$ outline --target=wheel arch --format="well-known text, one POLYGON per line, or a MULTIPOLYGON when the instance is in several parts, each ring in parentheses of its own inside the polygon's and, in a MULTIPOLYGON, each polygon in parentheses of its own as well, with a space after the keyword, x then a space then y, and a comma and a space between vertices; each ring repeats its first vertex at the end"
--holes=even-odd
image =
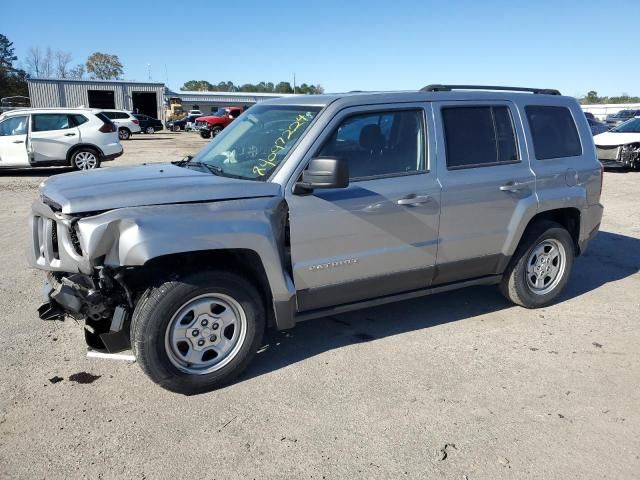
POLYGON ((93 144, 85 143, 79 143, 70 148, 67 154, 66 160, 71 166, 71 159, 74 154, 78 151, 84 148, 93 150, 97 152, 101 160, 104 156, 104 152, 97 146, 93 144))
POLYGON ((560 208, 547 210, 539 212, 530 219, 520 239, 519 243, 525 235, 528 229, 535 223, 543 220, 552 221, 561 225, 567 230, 573 239, 574 249, 576 256, 580 255, 579 239, 580 231, 581 214, 579 209, 574 207, 567 207, 565 208, 560 208))

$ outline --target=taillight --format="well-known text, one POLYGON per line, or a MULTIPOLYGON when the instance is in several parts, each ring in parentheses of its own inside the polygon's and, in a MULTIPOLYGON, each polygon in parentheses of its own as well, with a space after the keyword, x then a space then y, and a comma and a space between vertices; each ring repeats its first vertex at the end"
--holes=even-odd
POLYGON ((139 120, 135 119, 133 119, 132 122, 137 125, 139 124, 139 120))
POLYGON ((110 122, 108 123, 104 123, 99 129, 100 132, 105 133, 112 133, 116 131, 116 125, 110 122))

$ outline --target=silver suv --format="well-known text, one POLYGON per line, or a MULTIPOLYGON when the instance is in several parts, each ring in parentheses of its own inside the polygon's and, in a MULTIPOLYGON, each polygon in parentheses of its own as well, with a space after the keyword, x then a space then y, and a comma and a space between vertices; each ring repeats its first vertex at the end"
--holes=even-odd
POLYGON ((473 285, 496 284, 510 301, 527 308, 544 307, 557 300, 568 281, 575 256, 582 254, 599 228, 603 210, 600 200, 602 174, 587 121, 576 101, 553 90, 434 85, 415 92, 299 96, 262 102, 246 111, 196 156, 177 162, 54 176, 43 184, 31 215, 31 266, 47 271, 46 302, 38 309, 42 319, 60 319, 66 315, 85 320, 86 340, 91 348, 111 352, 131 348, 140 366, 152 380, 172 391, 193 394, 225 385, 246 368, 261 343, 265 328, 290 329, 299 321, 473 285))

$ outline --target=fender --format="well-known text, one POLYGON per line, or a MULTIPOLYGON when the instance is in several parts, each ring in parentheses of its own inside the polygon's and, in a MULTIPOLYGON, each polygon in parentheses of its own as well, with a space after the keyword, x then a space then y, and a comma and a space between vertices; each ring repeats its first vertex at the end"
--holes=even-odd
POLYGON ((142 266, 153 259, 167 255, 200 251, 243 249, 254 251, 262 261, 275 307, 278 328, 288 328, 292 318, 281 306, 290 305, 295 297, 295 287, 285 268, 284 225, 283 217, 288 211, 285 200, 280 197, 256 198, 200 203, 124 208, 80 220, 77 223, 80 244, 92 267, 102 265, 115 268, 142 266))

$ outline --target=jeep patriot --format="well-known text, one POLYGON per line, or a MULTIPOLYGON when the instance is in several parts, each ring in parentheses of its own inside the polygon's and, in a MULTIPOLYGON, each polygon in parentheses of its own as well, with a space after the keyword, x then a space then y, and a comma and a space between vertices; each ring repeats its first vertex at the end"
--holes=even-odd
POLYGON ((587 122, 576 100, 549 89, 432 85, 415 92, 361 93, 286 97, 253 105, 194 157, 175 162, 56 175, 43 182, 30 216, 30 266, 46 272, 45 303, 38 309, 41 319, 84 319, 85 338, 91 349, 111 353, 131 349, 143 371, 161 387, 188 395, 226 385, 245 369, 258 349, 266 328, 289 329, 300 321, 473 285, 496 284, 509 301, 526 308, 544 307, 556 301, 569 280, 574 258, 583 253, 600 226, 602 171, 587 122))

